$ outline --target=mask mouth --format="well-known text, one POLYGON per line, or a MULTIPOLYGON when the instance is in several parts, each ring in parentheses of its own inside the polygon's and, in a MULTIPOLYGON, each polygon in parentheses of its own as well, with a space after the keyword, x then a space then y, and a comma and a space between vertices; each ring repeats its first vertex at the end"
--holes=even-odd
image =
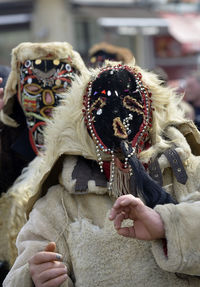
POLYGON ((53 106, 44 106, 46 107, 42 108, 40 112, 41 112, 41 113, 44 117, 49 119, 52 118, 53 106))
POLYGON ((119 117, 118 117, 114 119, 113 122, 114 136, 115 136, 121 139, 127 139, 128 137, 128 133, 127 135, 126 128, 125 129, 124 125, 119 117))

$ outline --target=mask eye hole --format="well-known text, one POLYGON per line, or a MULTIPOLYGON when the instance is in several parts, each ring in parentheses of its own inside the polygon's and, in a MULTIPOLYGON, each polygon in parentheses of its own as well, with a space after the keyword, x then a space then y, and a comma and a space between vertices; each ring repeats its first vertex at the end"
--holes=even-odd
POLYGON ((125 107, 129 110, 133 112, 137 112, 139 114, 143 114, 143 107, 136 99, 131 97, 132 96, 126 95, 128 96, 124 97, 123 102, 124 107, 125 107))
POLYGON ((31 66, 31 60, 26 60, 24 64, 25 67, 28 68, 31 66))
POLYGON ((63 87, 55 88, 54 86, 53 90, 54 92, 59 93, 60 93, 64 92, 68 89, 63 87))
POLYGON ((39 94, 42 90, 40 86, 36 84, 28 84, 24 86, 25 90, 29 93, 34 94, 39 94))
POLYGON ((104 97, 100 98, 98 98, 92 105, 90 110, 91 114, 95 109, 97 111, 103 107, 106 103, 106 101, 104 97))

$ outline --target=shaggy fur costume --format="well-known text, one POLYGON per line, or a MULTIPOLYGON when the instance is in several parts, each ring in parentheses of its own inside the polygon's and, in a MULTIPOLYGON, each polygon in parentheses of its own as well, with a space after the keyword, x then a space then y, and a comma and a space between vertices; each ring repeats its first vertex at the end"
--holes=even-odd
POLYGON ((12 55, 11 70, 6 85, 4 95, 4 107, 0 114, 1 125, 0 156, 0 192, 2 196, 0 199, 0 241, 1 245, 0 250, 0 259, 8 260, 11 266, 16 255, 16 250, 13 255, 13 249, 10 244, 10 239, 14 244, 16 237, 16 235, 20 229, 25 219, 24 215, 18 221, 18 214, 25 214, 20 212, 21 202, 27 202, 26 194, 21 189, 20 194, 21 192, 20 198, 16 192, 7 194, 5 194, 12 184, 21 173, 23 168, 27 166, 31 160, 35 157, 35 153, 32 150, 29 141, 26 120, 24 114, 16 96, 17 92, 17 86, 19 83, 19 72, 20 64, 27 60, 40 59, 65 59, 70 58, 71 65, 78 71, 84 74, 87 70, 83 61, 78 52, 74 51, 71 45, 66 42, 54 42, 50 43, 22 43, 12 50, 12 55), (14 148, 17 142, 19 150, 14 148), (28 149, 29 154, 27 155, 24 150, 28 149))
MULTIPOLYGON (((95 176, 92 161, 97 162, 95 145, 88 133, 82 113, 83 96, 88 82, 98 74, 99 70, 89 71, 74 82, 70 93, 62 105, 56 108, 53 121, 46 129, 46 152, 34 160, 18 181, 7 194, 7 198, 17 197, 18 206, 12 208, 13 223, 7 238, 12 246, 19 227, 25 220, 25 210, 29 199, 30 219, 20 232, 17 241, 19 255, 3 286, 32 286, 27 263, 30 257, 38 251, 42 251, 49 241, 55 241, 57 245, 57 251, 64 255, 64 260, 68 267, 70 279, 61 286, 93 286, 119 286, 123 287, 132 286, 140 287, 145 286, 199 286, 200 282, 198 276, 200 276, 199 233, 200 228, 199 217, 200 182, 199 178, 200 162, 199 154, 200 142, 200 135, 192 122, 184 120, 182 113, 178 108, 178 101, 175 94, 169 89, 161 86, 156 76, 141 69, 133 64, 132 67, 142 74, 144 83, 148 86, 152 94, 153 108, 153 125, 150 134, 152 141, 152 147, 140 153, 140 160, 144 163, 149 163, 150 159, 158 158, 158 162, 162 172, 164 189, 175 197, 179 204, 158 205, 154 208, 160 215, 164 223, 167 243, 167 257, 164 251, 162 239, 150 242, 124 238, 117 234, 108 219, 108 213, 120 191, 114 187, 110 193, 104 183, 98 184, 99 174, 95 176), (185 185, 179 183, 173 173, 169 163, 163 152, 174 145, 176 150, 179 155, 187 173, 188 179, 185 185), (75 187, 84 171, 91 175, 88 181, 84 182, 85 186, 77 192, 75 187), (79 158, 83 158, 87 161, 80 173, 75 172, 79 158), (33 206, 37 199, 42 196, 40 200, 33 206)), ((103 160, 110 160, 110 156, 102 153, 103 160)))

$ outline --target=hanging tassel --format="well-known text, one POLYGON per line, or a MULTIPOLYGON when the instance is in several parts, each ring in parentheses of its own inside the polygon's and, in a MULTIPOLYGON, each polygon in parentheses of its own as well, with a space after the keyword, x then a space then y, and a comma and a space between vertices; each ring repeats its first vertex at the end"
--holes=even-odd
POLYGON ((128 158, 128 161, 132 169, 132 172, 131 181, 133 185, 133 189, 134 195, 137 194, 144 199, 146 205, 152 208, 159 204, 164 204, 171 203, 176 204, 177 202, 155 181, 151 178, 145 170, 143 166, 134 153, 133 150, 132 146, 130 145, 125 141, 121 141, 120 145, 124 156, 128 158))
POLYGON ((123 195, 131 193, 130 192, 130 174, 126 172, 121 171, 118 167, 115 166, 114 174, 114 178, 112 183, 112 187, 110 191, 109 189, 109 195, 112 196, 116 197, 116 198, 123 195))

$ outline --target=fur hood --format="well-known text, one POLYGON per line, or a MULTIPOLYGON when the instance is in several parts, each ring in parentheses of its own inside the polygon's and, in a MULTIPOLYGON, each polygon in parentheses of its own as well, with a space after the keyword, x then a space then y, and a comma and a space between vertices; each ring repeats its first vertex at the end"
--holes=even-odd
POLYGON ((4 107, 0 113, 0 120, 5 124, 13 127, 17 127, 18 125, 16 121, 9 116, 12 112, 13 108, 14 97, 17 93, 17 87, 19 80, 19 64, 27 60, 31 60, 39 58, 40 59, 65 59, 70 58, 75 68, 83 74, 86 69, 85 65, 81 57, 78 52, 74 51, 72 47, 69 43, 65 42, 35 43, 26 42, 20 44, 12 50, 11 71, 6 84, 5 89, 3 101, 4 101, 4 107))
POLYGON ((131 51, 127 48, 116 46, 110 44, 105 42, 101 42, 101 43, 96 44, 91 47, 89 51, 89 56, 90 58, 99 51, 104 51, 108 53, 115 54, 116 54, 117 60, 122 62, 125 64, 127 64, 131 62, 131 61, 135 61, 135 59, 131 51))

